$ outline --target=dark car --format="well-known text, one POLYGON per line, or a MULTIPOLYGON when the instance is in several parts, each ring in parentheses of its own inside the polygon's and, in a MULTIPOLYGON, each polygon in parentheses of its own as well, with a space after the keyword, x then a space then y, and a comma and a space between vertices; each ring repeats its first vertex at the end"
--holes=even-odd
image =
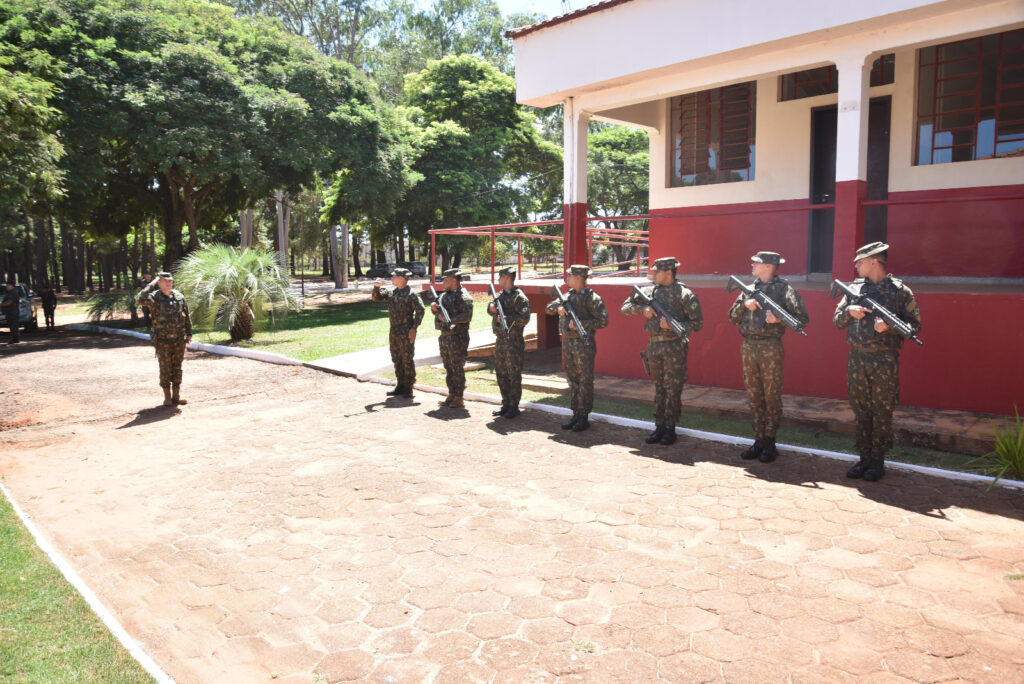
POLYGON ((410 261, 406 262, 400 262, 399 265, 411 271, 414 277, 425 277, 427 274, 427 268, 424 263, 416 261, 410 261))
POLYGON ((365 272, 365 277, 370 278, 389 278, 396 267, 396 263, 380 263, 372 267, 365 272))

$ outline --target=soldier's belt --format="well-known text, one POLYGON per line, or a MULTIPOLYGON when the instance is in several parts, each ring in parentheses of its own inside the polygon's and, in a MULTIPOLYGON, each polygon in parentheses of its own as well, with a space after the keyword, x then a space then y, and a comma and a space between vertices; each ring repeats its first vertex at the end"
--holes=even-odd
POLYGON ((744 336, 744 344, 763 345, 777 343, 781 343, 781 336, 761 337, 744 336))
POLYGON ((899 349, 895 347, 885 347, 875 346, 867 347, 860 345, 851 345, 851 353, 858 354, 880 354, 885 353, 897 355, 899 351, 899 349))
POLYGON ((650 333, 650 342, 682 341, 682 338, 674 333, 659 333, 650 333))

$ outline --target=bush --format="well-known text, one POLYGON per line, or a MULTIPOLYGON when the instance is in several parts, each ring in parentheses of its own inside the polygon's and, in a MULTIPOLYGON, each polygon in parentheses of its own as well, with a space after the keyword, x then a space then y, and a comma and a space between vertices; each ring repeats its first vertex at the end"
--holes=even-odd
POLYGON ((109 292, 94 294, 86 299, 88 319, 93 323, 118 318, 127 313, 131 315, 133 327, 137 320, 136 297, 135 292, 109 292))
POLYGON ((993 427, 995 439, 994 450, 969 462, 968 467, 990 474, 994 473, 995 477, 990 488, 1002 477, 1007 476, 1024 479, 1024 422, 1015 406, 1016 422, 1007 426, 1004 432, 993 420, 993 427))

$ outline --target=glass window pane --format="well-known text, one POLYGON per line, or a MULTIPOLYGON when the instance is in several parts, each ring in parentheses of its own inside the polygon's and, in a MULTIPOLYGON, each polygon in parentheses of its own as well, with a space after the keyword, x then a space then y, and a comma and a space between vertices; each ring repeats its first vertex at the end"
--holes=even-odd
POLYGON ((756 95, 756 83, 749 82, 673 98, 670 102, 673 130, 673 163, 671 186, 676 187, 749 180, 753 178, 753 164, 754 144, 753 136, 756 95))

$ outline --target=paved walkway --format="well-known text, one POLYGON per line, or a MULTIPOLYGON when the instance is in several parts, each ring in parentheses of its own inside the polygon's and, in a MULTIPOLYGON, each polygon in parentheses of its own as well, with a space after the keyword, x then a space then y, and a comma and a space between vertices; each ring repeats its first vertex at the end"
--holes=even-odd
POLYGON ((670 449, 643 446, 641 432, 602 424, 583 434, 564 434, 550 415, 529 411, 515 421, 492 421, 489 405, 471 403, 466 411, 438 409, 432 396, 385 401, 381 387, 307 370, 189 352, 184 369, 191 403, 179 411, 157 408, 152 348, 130 341, 67 335, 50 348, 28 344, 0 357, 7 393, 0 436, 0 471, 16 499, 149 652, 178 682, 422 682, 651 682, 655 681, 830 682, 962 680, 1004 683, 1024 680, 1024 517, 1020 494, 894 471, 878 484, 847 481, 838 463, 787 453, 773 465, 741 463, 730 448, 684 438, 670 449))

